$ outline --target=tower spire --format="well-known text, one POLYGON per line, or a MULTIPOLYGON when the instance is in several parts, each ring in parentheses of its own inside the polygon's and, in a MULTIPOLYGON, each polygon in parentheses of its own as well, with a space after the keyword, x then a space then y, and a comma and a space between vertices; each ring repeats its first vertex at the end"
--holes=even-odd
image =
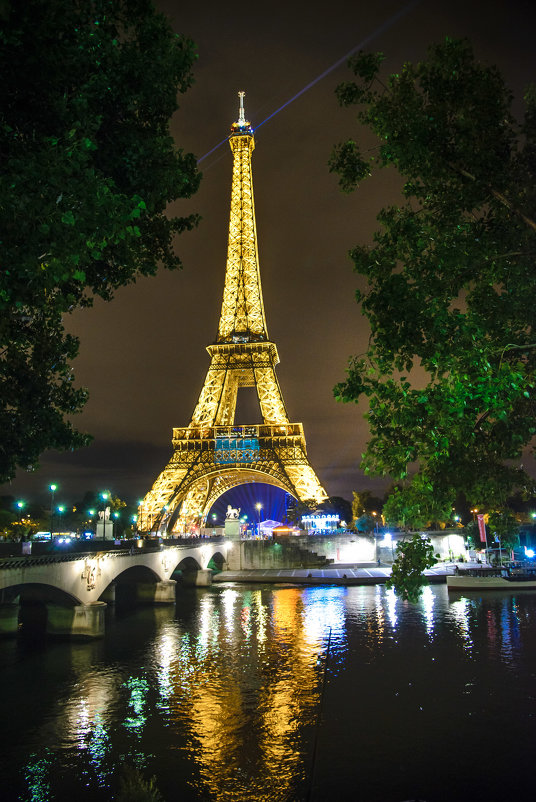
POLYGON ((253 130, 249 121, 245 119, 244 98, 246 93, 243 91, 239 91, 238 93, 239 101, 239 115, 238 120, 231 125, 231 130, 232 134, 248 134, 253 135, 253 130))
POLYGON ((245 126, 245 114, 244 110, 243 99, 245 95, 245 91, 239 91, 238 94, 240 100, 239 117, 239 125, 245 126))
POLYGON ((243 103, 245 92, 239 91, 240 104, 238 120, 232 124, 229 141, 233 156, 233 166, 227 261, 224 291, 218 333, 216 342, 248 342, 269 340, 263 303, 259 264, 252 174, 251 159, 255 144, 252 128, 245 115, 243 103))

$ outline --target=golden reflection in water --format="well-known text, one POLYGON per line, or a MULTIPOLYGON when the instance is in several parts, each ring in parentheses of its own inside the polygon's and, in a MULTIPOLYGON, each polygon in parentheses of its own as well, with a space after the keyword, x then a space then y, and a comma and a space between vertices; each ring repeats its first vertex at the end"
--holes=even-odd
MULTIPOLYGON (((287 798, 304 772, 304 747, 298 731, 307 722, 312 723, 317 709, 319 680, 318 658, 324 647, 326 632, 322 627, 313 635, 304 615, 302 591, 297 589, 282 589, 265 597, 273 602, 270 608, 259 590, 238 593, 231 587, 220 592, 207 594, 202 599, 198 632, 191 637, 185 636, 177 643, 174 657, 170 660, 169 632, 162 632, 158 641, 158 654, 164 657, 164 669, 159 673, 160 695, 166 697, 172 721, 187 721, 191 737, 188 747, 197 765, 204 789, 219 800, 274 800, 287 798)), ((340 626, 343 613, 342 606, 335 616, 340 626)))

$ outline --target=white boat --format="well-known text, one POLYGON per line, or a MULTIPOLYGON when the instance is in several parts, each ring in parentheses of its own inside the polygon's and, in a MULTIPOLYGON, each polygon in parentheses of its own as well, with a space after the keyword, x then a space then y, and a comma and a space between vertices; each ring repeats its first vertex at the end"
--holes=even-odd
POLYGON ((477 570, 460 571, 454 575, 447 575, 447 588, 452 591, 467 590, 536 590, 536 573, 532 571, 515 570, 503 571, 491 571, 484 569, 477 570))

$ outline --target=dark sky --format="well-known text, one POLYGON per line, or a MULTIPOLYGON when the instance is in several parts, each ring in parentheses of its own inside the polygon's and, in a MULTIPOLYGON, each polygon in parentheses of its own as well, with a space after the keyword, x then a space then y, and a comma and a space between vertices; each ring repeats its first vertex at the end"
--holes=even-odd
MULTIPOLYGON (((368 434, 361 407, 336 404, 331 387, 343 378, 348 356, 364 350, 368 334, 353 297, 357 284, 347 252, 355 244, 370 241, 379 208, 397 200, 397 178, 389 171, 365 183, 357 193, 343 196, 326 167, 332 145, 352 135, 366 141, 367 134, 356 127, 351 110, 338 109, 334 87, 351 74, 342 64, 259 128, 252 158, 261 273, 269 335, 277 344, 281 361, 277 371, 290 419, 304 423, 309 457, 329 495, 351 496, 353 489, 385 487, 380 481, 362 477, 358 465, 368 434)), ((0 488, 0 492, 29 497, 45 496, 51 480, 60 484, 62 497, 74 501, 84 490, 106 488, 129 500, 143 496, 170 457, 171 427, 188 425, 210 361, 204 347, 215 339, 221 304, 226 258, 232 157, 227 143, 200 164, 204 180, 194 199, 177 204, 178 213, 198 212, 204 217, 198 229, 176 240, 184 270, 161 273, 118 292, 114 301, 74 314, 69 326, 82 340, 75 368, 78 383, 90 389, 90 402, 76 423, 94 435, 92 447, 75 453, 43 455, 41 470, 31 475, 20 471, 15 481, 0 488)), ((536 8, 533 0, 427 0, 412 5, 388 0, 365 3, 334 0, 330 2, 198 3, 161 0, 157 4, 177 30, 194 38, 199 54, 194 85, 183 98, 171 126, 178 145, 200 158, 225 138, 238 110, 237 90, 246 90, 246 115, 254 128, 360 43, 386 54, 385 72, 396 71, 405 60, 421 60, 429 46, 446 36, 469 36, 480 59, 497 65, 516 94, 536 76, 536 8)))

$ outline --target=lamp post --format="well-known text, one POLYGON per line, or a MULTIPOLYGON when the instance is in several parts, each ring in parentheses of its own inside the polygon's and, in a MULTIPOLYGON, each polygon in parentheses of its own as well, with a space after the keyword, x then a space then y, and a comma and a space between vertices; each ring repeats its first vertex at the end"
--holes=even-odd
POLYGON ((19 523, 21 522, 22 515, 22 511, 25 505, 25 501, 20 500, 16 502, 16 505, 18 509, 19 523))
POLYGON ((136 523, 137 525, 136 527, 137 531, 140 527, 143 529, 145 523, 144 516, 144 512, 143 508, 144 500, 139 498, 138 503, 138 509, 139 511, 136 517, 136 523))
POLYGON ((48 486, 51 492, 50 518, 50 525, 51 531, 52 533, 53 525, 53 518, 54 498, 55 492, 57 488, 57 484, 53 483, 48 486))
POLYGON ((65 508, 63 505, 59 505, 57 508, 57 510, 59 518, 59 527, 61 527, 61 516, 65 510, 65 508))
POLYGON ((114 521, 112 524, 112 528, 113 526, 112 533, 114 539, 115 537, 115 526, 117 523, 120 516, 120 515, 119 511, 115 511, 113 514, 114 521))
POLYGON ((96 513, 96 510, 94 509, 90 509, 86 512, 88 512, 89 519, 89 523, 91 524, 96 513))
POLYGON ((259 539, 261 535, 260 526, 260 513, 262 508, 262 504, 259 502, 255 505, 258 515, 258 535, 259 539))
POLYGON ((106 491, 100 494, 103 503, 102 518, 102 529, 103 531, 102 536, 105 541, 106 538, 106 510, 107 506, 106 502, 110 499, 110 494, 106 491))

